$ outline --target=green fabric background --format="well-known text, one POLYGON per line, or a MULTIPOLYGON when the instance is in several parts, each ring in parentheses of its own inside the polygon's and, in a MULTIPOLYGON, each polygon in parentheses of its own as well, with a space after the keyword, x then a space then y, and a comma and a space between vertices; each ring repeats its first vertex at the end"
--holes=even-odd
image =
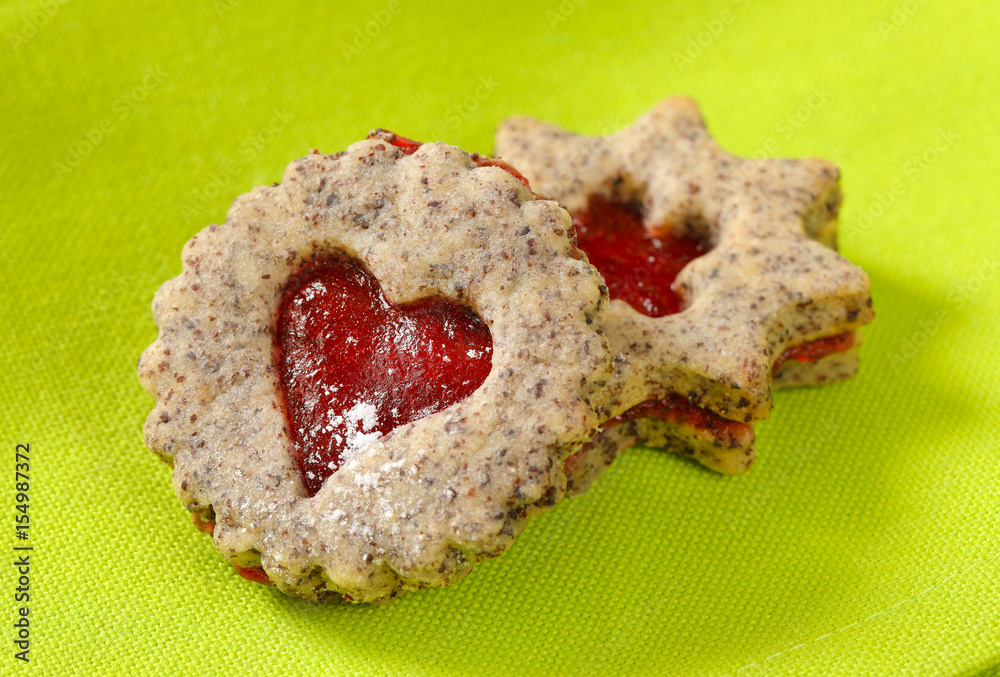
POLYGON ((268 3, 234 0, 123 3, 44 0, 0 6, 0 256, 3 262, 0 423, 2 563, 13 557, 14 446, 31 443, 31 664, 13 659, 14 568, 0 563, 0 672, 45 674, 672 675, 973 675, 1000 664, 1000 235, 997 202, 1000 149, 1000 5, 972 0, 901 0, 798 3, 758 0, 477 3, 473 10, 446 3, 268 3), (141 425, 152 405, 135 378, 135 360, 156 333, 148 306, 156 287, 179 272, 181 245, 204 226, 223 220, 230 201, 253 186, 278 180, 286 163, 314 148, 336 152, 377 126, 489 153, 495 124, 510 114, 531 114, 592 135, 615 131, 673 92, 697 98, 717 139, 742 155, 823 156, 840 164, 846 196, 840 238, 842 251, 871 274, 878 319, 865 333, 861 375, 844 385, 776 394, 775 414, 759 427, 759 463, 746 477, 723 477, 656 450, 631 450, 586 494, 533 521, 511 550, 451 588, 411 595, 390 607, 315 606, 241 580, 191 523, 171 491, 168 469, 142 446, 141 425))

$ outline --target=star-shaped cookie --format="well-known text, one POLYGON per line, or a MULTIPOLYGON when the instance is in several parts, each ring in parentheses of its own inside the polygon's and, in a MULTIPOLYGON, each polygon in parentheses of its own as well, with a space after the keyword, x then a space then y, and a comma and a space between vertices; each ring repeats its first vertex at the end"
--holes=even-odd
POLYGON ((744 472, 754 461, 753 423, 770 415, 773 387, 828 382, 851 376, 857 369, 858 328, 874 319, 868 275, 835 252, 836 220, 841 199, 837 167, 821 159, 743 159, 727 153, 710 137, 696 103, 680 97, 665 100, 625 130, 602 138, 581 136, 527 117, 507 119, 497 131, 496 154, 521 170, 537 193, 560 201, 576 217, 594 200, 636 205, 649 236, 696 237, 711 249, 682 268, 672 287, 680 299, 681 312, 651 318, 621 300, 613 300, 597 320, 610 339, 616 365, 602 410, 610 423, 579 460, 576 489, 587 485, 591 474, 633 443, 670 446, 724 473, 744 472))

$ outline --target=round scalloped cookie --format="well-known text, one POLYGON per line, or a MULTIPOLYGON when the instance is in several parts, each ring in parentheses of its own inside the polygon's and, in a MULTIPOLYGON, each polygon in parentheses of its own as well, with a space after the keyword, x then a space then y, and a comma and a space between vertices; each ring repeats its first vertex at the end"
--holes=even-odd
POLYGON ((235 200, 224 225, 208 227, 183 247, 183 273, 162 286, 152 304, 160 335, 139 360, 140 380, 157 402, 144 427, 147 446, 173 465, 174 488, 186 507, 214 527, 214 542, 230 561, 241 567, 258 567, 284 592, 314 600, 338 593, 353 601, 385 602, 404 591, 449 584, 467 575, 476 561, 503 553, 531 517, 557 503, 565 493, 564 460, 595 433, 599 421, 592 399, 600 394, 612 370, 607 341, 593 319, 606 302, 603 280, 570 240, 570 216, 555 202, 539 199, 502 166, 491 166, 455 147, 437 143, 399 149, 396 137, 381 131, 335 155, 313 153, 290 164, 280 185, 257 188, 235 200), (295 461, 275 357, 276 320, 286 285, 309 261, 333 253, 350 256, 375 275, 390 303, 404 304, 429 297, 445 297, 471 308, 488 326, 493 340, 492 367, 480 387, 462 401, 384 434, 331 474, 314 496, 309 496, 295 461))

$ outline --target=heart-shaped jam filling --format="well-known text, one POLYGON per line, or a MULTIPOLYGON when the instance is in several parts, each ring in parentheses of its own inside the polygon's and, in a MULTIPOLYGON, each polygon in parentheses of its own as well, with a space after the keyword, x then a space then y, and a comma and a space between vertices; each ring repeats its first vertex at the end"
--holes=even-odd
POLYGON ((608 287, 610 298, 624 300, 640 313, 654 318, 680 312, 680 300, 671 285, 685 265, 708 251, 707 243, 702 240, 675 236, 668 233, 655 236, 644 227, 639 207, 594 196, 589 201, 586 209, 573 217, 578 246, 588 255, 590 263, 600 271, 608 287))
POLYGON ((487 377, 492 367, 492 338, 488 326, 469 308, 444 297, 433 297, 399 307, 387 301, 377 280, 357 261, 340 253, 313 260, 293 277, 283 295, 277 329, 277 350, 281 385, 296 458, 309 496, 316 494, 328 476, 376 439, 402 425, 439 411, 471 395, 487 377))

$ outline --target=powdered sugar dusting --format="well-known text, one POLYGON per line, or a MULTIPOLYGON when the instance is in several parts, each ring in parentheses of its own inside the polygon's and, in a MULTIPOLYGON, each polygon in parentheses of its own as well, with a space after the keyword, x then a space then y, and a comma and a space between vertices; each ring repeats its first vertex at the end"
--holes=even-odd
POLYGON ((353 459, 362 451, 383 434, 377 430, 378 424, 377 409, 373 403, 359 400, 344 416, 344 423, 346 430, 346 442, 342 457, 343 462, 347 462, 353 459))
POLYGON ((528 192, 468 169, 468 156, 442 144, 430 144, 419 158, 398 160, 394 147, 372 141, 351 148, 344 157, 314 154, 290 167, 280 186, 259 189, 235 202, 231 219, 204 232, 185 249, 183 276, 163 287, 154 310, 161 336, 139 364, 144 386, 159 399, 145 431, 148 445, 164 458, 173 459, 180 497, 191 510, 218 516, 215 543, 234 562, 261 562, 262 570, 282 591, 316 600, 341 594, 356 602, 389 601, 404 591, 461 580, 476 562, 505 550, 531 514, 552 504, 535 498, 562 476, 545 470, 579 443, 597 421, 581 394, 595 392, 598 377, 611 371, 605 340, 593 319, 599 307, 599 277, 591 271, 559 286, 567 266, 584 273, 583 263, 566 258, 568 242, 567 218, 554 203, 534 202, 528 192), (358 282, 348 299, 381 314, 388 307, 379 294, 365 295, 380 280, 410 318, 430 315, 428 350, 396 351, 397 333, 387 342, 358 323, 355 308, 341 309, 346 285, 358 282), (547 378, 544 402, 509 397, 512 386, 535 375, 547 378), (489 376, 494 350, 499 372, 519 375, 499 386, 461 393, 489 376), (564 433, 549 426, 553 399, 568 405, 564 433), (450 413, 431 418, 429 407, 445 388, 455 396, 440 407, 457 406, 450 413), (344 252, 360 252, 380 274, 375 282, 363 280, 364 262, 354 263, 344 252), (457 368, 473 357, 486 356, 476 374, 457 368), (516 491, 505 470, 509 466, 526 470, 516 491), (330 476, 330 453, 349 458, 330 476), (488 315, 487 331, 474 330, 475 314, 488 315), (455 178, 455 190, 439 188, 440 177, 455 178), (343 319, 344 331, 331 333, 327 328, 343 319), (549 318, 558 340, 546 340, 549 318), (325 284, 306 288, 311 275, 325 284), (294 305, 297 291, 310 302, 294 305), (492 326, 502 342, 492 347, 492 326), (516 235, 528 226, 533 238, 516 235), (282 328, 299 337, 283 339, 282 328))

